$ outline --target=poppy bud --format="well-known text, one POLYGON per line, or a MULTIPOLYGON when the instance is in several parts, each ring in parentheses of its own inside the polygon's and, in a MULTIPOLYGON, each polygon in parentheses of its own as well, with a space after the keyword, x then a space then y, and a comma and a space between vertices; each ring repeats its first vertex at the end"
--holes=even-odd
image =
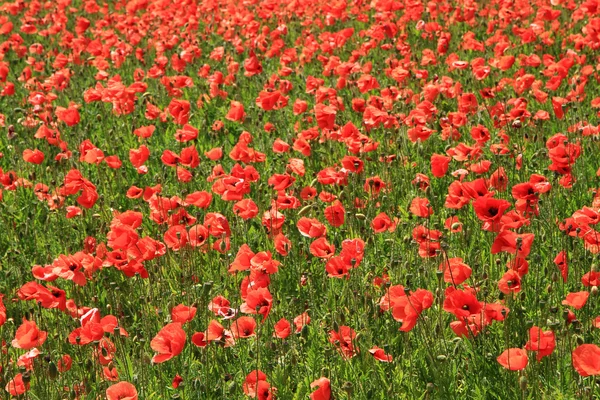
POLYGON ((353 385, 351 382, 347 381, 342 385, 342 390, 343 390, 350 396, 353 392, 353 385))
POLYGON ((9 125, 8 130, 7 137, 10 141, 11 140, 16 136, 15 131, 15 129, 13 125, 9 125))
POLYGON ((531 320, 527 320, 525 323, 525 324, 528 330, 530 328, 534 325, 534 322, 531 320))
POLYGON ((22 374, 22 379, 25 384, 29 383, 31 379, 31 372, 29 371, 27 371, 22 374))
POLYGON ((598 292, 598 287, 596 286, 592 286, 591 290, 591 294, 594 296, 597 296, 599 291, 598 292))
POLYGON ((553 290, 552 285, 549 284, 546 289, 547 293, 551 293, 553 290))
POLYGON ((55 364, 52 362, 50 362, 48 368, 48 374, 51 379, 56 379, 58 375, 58 370, 56 364, 55 364))
POLYGON ((528 382, 526 377, 525 376, 521 376, 519 380, 519 385, 522 391, 524 391, 528 388, 527 387, 528 382))

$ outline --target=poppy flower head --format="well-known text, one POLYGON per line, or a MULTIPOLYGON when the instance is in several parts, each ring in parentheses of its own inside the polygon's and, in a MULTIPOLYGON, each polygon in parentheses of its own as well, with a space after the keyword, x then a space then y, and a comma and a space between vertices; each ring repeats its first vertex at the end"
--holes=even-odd
POLYGON ((169 360, 182 352, 186 341, 186 334, 182 327, 180 322, 174 322, 164 326, 151 341, 151 347, 157 354, 152 359, 152 363, 161 363, 169 360))

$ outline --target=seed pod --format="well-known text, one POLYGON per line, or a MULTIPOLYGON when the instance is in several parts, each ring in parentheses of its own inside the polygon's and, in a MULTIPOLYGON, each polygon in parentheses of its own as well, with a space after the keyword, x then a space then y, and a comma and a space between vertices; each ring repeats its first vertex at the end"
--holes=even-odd
POLYGON ((48 376, 52 379, 56 379, 58 376, 58 370, 56 365, 54 362, 50 361, 49 363, 48 370, 48 376))

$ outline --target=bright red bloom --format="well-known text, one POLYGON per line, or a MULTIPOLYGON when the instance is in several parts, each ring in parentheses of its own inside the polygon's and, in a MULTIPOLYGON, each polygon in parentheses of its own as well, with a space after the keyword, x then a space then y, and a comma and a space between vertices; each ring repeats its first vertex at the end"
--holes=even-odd
POLYGON ((500 291, 505 294, 513 293, 517 293, 521 291, 521 276, 515 271, 511 269, 507 271, 499 281, 498 286, 500 291))
POLYGON ((330 379, 322 377, 314 381, 310 384, 311 389, 318 388, 310 394, 310 400, 331 400, 331 388, 330 379))
POLYGON ((180 304, 176 306, 171 310, 171 318, 173 322, 184 324, 190 321, 194 318, 196 314, 197 308, 192 306, 187 306, 180 304))
POLYGON ((543 331, 538 327, 535 326, 529 329, 529 340, 526 345, 525 349, 531 351, 537 351, 537 360, 540 361, 544 357, 550 355, 555 350, 556 344, 555 335, 553 331, 543 331))
POLYGON ((106 396, 107 400, 138 400, 138 394, 135 386, 128 382, 123 381, 110 386, 106 391, 106 396))
POLYGON ((315 257, 327 259, 331 257, 335 254, 335 246, 329 243, 325 237, 320 237, 311 243, 310 248, 310 253, 315 257))
POLYGON ((19 396, 30 390, 30 386, 29 382, 25 383, 23 377, 21 373, 18 373, 14 378, 9 381, 5 387, 5 390, 12 396, 19 396))
POLYGON ((529 233, 519 234, 506 230, 499 233, 494 242, 491 249, 491 254, 496 254, 503 251, 513 254, 517 253, 518 256, 525 258, 529 255, 534 238, 534 233, 529 233))
POLYGON ((373 357, 379 361, 386 362, 391 362, 394 358, 390 355, 386 354, 384 350, 376 346, 373 346, 369 351, 373 356, 373 357))
POLYGON ((232 101, 230 104, 230 108, 225 118, 228 120, 233 121, 243 121, 245 117, 244 107, 243 104, 237 101, 232 101))
POLYGON ((500 220, 506 210, 511 207, 509 201, 490 198, 492 197, 481 196, 476 199, 473 204, 474 209, 478 218, 483 221, 492 224, 497 224, 500 220))
POLYGON ((255 330, 257 325, 255 320, 250 317, 242 316, 244 317, 240 317, 231 323, 231 327, 230 327, 233 338, 248 338, 256 335, 255 330))
POLYGON ((593 344, 583 344, 576 348, 572 353, 572 364, 576 371, 583 377, 600 375, 600 347, 593 344))
POLYGON ((482 305, 472 293, 465 290, 455 290, 445 297, 443 308, 444 310, 453 314, 458 318, 467 317, 472 314, 478 314, 482 309, 482 305))
POLYGON ((176 322, 165 325, 151 341, 151 349, 158 353, 152 359, 152 363, 162 363, 180 354, 183 350, 186 340, 186 334, 179 322, 176 322))
POLYGON ((286 319, 285 318, 281 318, 274 326, 274 332, 273 336, 278 338, 283 339, 287 338, 291 333, 291 326, 290 322, 286 319))
POLYGON ((451 283, 455 285, 459 285, 469 278, 471 275, 472 270, 468 265, 464 263, 462 258, 456 257, 442 262, 439 267, 439 271, 444 271, 444 281, 447 283, 451 283))
POLYGON ((330 225, 334 227, 338 227, 344 224, 345 216, 345 209, 340 201, 335 201, 332 205, 326 208, 324 212, 326 218, 330 225))
POLYGON ((578 310, 584 307, 589 297, 590 293, 586 291, 580 291, 582 292, 569 293, 566 297, 562 302, 563 306, 564 305, 570 306, 578 310))
POLYGON ((330 343, 335 344, 338 349, 344 358, 348 359, 353 357, 357 354, 359 350, 355 345, 354 341, 356 337, 356 332, 351 328, 347 326, 340 326, 337 332, 332 329, 329 333, 329 339, 330 343))
POLYGON ((439 178, 445 176, 448 170, 449 164, 452 158, 447 156, 437 154, 431 155, 431 170, 434 177, 439 178))
POLYGON ((13 339, 12 344, 13 347, 27 350, 32 348, 41 346, 46 340, 48 335, 47 332, 39 330, 36 323, 33 321, 29 321, 23 317, 23 321, 17 330, 15 334, 15 339, 13 339))
POLYGON ((396 228, 396 222, 391 220, 385 212, 381 212, 372 220, 371 225, 372 228, 375 233, 390 232, 394 232, 396 228))
POLYGON ((516 371, 524 369, 528 363, 527 351, 519 348, 511 348, 504 351, 501 355, 497 357, 497 360, 503 367, 512 371, 516 371))
POLYGON ((568 266, 567 255, 565 251, 564 250, 557 254, 553 261, 560 271, 563 279, 563 282, 567 283, 568 273, 568 266))
POLYGON ((302 235, 306 237, 315 238, 326 235, 327 231, 326 226, 316 219, 312 219, 304 217, 297 221, 297 227, 299 231, 302 235))

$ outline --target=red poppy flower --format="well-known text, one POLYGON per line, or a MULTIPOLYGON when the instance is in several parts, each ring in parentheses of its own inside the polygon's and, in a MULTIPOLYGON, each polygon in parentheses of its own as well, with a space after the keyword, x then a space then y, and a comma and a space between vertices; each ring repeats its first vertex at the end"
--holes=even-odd
POLYGON ((186 340, 186 332, 181 328, 181 323, 176 322, 165 325, 151 341, 151 349, 158 353, 152 359, 152 363, 162 363, 180 354, 183 350, 186 340))
POLYGON ((511 348, 504 351, 501 355, 497 357, 497 360, 503 367, 512 371, 516 371, 524 369, 528 363, 527 351, 519 348, 511 348))
POLYGON ((47 338, 47 332, 39 330, 36 323, 33 321, 29 321, 23 317, 23 322, 16 331, 15 335, 15 339, 13 339, 12 344, 13 347, 27 350, 32 348, 41 346, 45 342, 47 338))
POLYGON ((396 228, 396 222, 391 220, 385 212, 381 212, 372 220, 371 225, 372 228, 375 233, 390 232, 394 232, 396 228))
POLYGON ((580 291, 582 292, 569 293, 566 297, 562 302, 563 306, 564 305, 570 306, 578 310, 584 307, 589 297, 590 293, 586 291, 580 291))
POLYGON ((553 261, 560 271, 563 279, 563 282, 567 283, 568 273, 568 266, 567 255, 565 251, 563 250, 555 257, 553 261))
POLYGON ((218 147, 216 148, 214 148, 204 153, 205 156, 210 160, 215 161, 221 159, 223 155, 223 151, 222 148, 218 147))
POLYGON ((297 227, 299 231, 303 236, 313 238, 317 238, 326 235, 327 231, 326 226, 316 219, 312 219, 304 217, 297 221, 297 227))
POLYGON ((513 254, 517 253, 518 256, 524 258, 529 255, 535 234, 531 233, 519 234, 506 230, 501 232, 500 232, 492 244, 491 253, 496 254, 503 251, 513 254))
POLYGON ((37 149, 31 150, 32 149, 27 149, 23 151, 23 160, 26 162, 34 164, 41 164, 44 160, 44 153, 41 151, 37 149))
POLYGON ((474 209, 478 218, 483 221, 492 224, 497 224, 500 220, 506 210, 511 207, 509 201, 496 199, 489 197, 481 196, 476 199, 473 204, 474 209))
POLYGON ((293 322, 296 328, 295 333, 300 333, 304 327, 310 323, 311 319, 307 312, 304 312, 294 318, 293 322))
POLYGON ((447 283, 451 283, 455 285, 458 285, 462 283, 470 277, 472 270, 468 265, 464 263, 462 258, 457 257, 455 258, 451 258, 446 261, 444 261, 440 264, 439 269, 440 271, 444 271, 444 281, 447 283))
POLYGON ((196 139, 198 136, 199 130, 190 125, 186 122, 183 126, 183 127, 177 130, 175 134, 175 138, 178 142, 185 143, 196 139))
POLYGON ((472 314, 478 314, 482 309, 482 305, 473 294, 465 290, 455 290, 445 297, 443 308, 444 310, 453 314, 458 318, 467 317, 472 314))
POLYGON ((417 216, 422 218, 426 218, 434 214, 433 209, 431 206, 428 199, 424 198, 416 197, 418 198, 413 199, 411 203, 410 209, 411 213, 417 216))
POLYGON ((207 342, 205 338, 205 333, 203 332, 195 332, 192 336, 191 341, 195 346, 202 347, 202 348, 207 346, 207 342))
POLYGON ((80 116, 77 108, 74 104, 70 104, 68 108, 60 107, 61 106, 56 107, 56 112, 55 110, 56 115, 60 121, 64 122, 67 126, 73 126, 77 125, 80 121, 80 116))
POLYGON ((507 271, 499 281, 498 286, 500 291, 505 294, 513 293, 517 293, 521 291, 521 277, 516 271, 512 270, 507 271))
POLYGON ((240 317, 231 323, 231 333, 234 338, 248 338, 256 335, 255 330, 257 325, 255 320, 250 317, 242 316, 244 317, 240 317))
POLYGON ((326 208, 324 212, 326 218, 330 225, 334 227, 338 227, 344 224, 345 216, 345 209, 340 201, 335 201, 332 205, 326 208))
POLYGON ((418 318, 423 311, 431 307, 433 303, 433 294, 425 289, 418 289, 409 295, 405 293, 400 293, 400 296, 391 299, 392 315, 396 321, 402 322, 402 325, 399 329, 400 331, 407 332, 413 329, 416 325, 418 318))
POLYGON ((373 346, 369 351, 373 356, 376 360, 384 362, 392 362, 393 358, 391 355, 386 354, 384 350, 376 346, 373 346))
POLYGON ((140 168, 147 160, 150 154, 149 150, 146 145, 142 145, 137 149, 131 149, 129 152, 129 158, 132 165, 136 168, 140 168))
POLYGON ((329 333, 329 339, 330 343, 335 344, 337 348, 340 352, 344 358, 348 359, 353 357, 357 354, 359 350, 355 345, 354 341, 356 337, 356 332, 351 328, 347 326, 340 326, 337 332, 332 329, 329 333))
POLYGON ((230 108, 225 118, 231 121, 243 121, 245 117, 244 107, 243 104, 237 101, 232 101, 230 104, 230 108))
POLYGON ((331 257, 335 254, 335 246, 329 243, 325 237, 320 237, 311 243, 309 250, 312 255, 316 257, 321 258, 327 259, 331 257))
POLYGON ((190 110, 190 103, 184 100, 172 99, 168 107, 168 111, 170 115, 174 118, 175 123, 180 125, 184 125, 188 123, 190 110))
POLYGON ((249 373, 246 377, 244 382, 242 386, 244 392, 247 396, 261 400, 271 400, 273 397, 273 392, 276 390, 266 381, 267 377, 261 370, 254 370, 249 373))
POLYGON ((322 129, 333 129, 335 122, 336 112, 335 108, 330 106, 326 106, 325 104, 320 103, 315 106, 315 114, 318 126, 322 129))
POLYGON ((291 333, 291 326, 290 322, 286 319, 285 318, 281 318, 274 326, 274 332, 273 336, 278 338, 283 339, 287 338, 291 333))
POLYGON ((207 342, 216 341, 222 339, 227 333, 225 329, 219 322, 215 320, 211 320, 208 327, 206 332, 205 339, 207 342))
POLYGON ((435 178, 440 178, 446 175, 449 165, 451 158, 447 156, 436 154, 431 155, 431 162, 430 162, 432 174, 435 178))
POLYGON ((322 377, 310 383, 312 384, 310 385, 311 389, 318 388, 310 394, 310 400, 331 400, 331 390, 330 379, 322 377))
POLYGON ((141 138, 150 138, 153 134, 155 131, 156 127, 154 125, 151 125, 147 126, 143 126, 134 130, 133 134, 141 138))
POLYGON ((352 267, 352 265, 346 262, 342 257, 338 256, 330 257, 327 262, 325 267, 328 277, 339 278, 349 278, 349 272, 352 267))
POLYGON ((267 287, 258 287, 253 290, 249 291, 245 297, 245 303, 240 305, 240 311, 245 313, 254 314, 261 314, 263 317, 263 322, 267 317, 270 312, 273 302, 273 298, 267 287))
POLYGON ((135 386, 128 382, 123 381, 109 387, 106 391, 107 400, 138 400, 138 394, 135 386))
POLYGON ((21 373, 18 373, 14 378, 9 381, 5 387, 5 390, 12 396, 19 396, 30 390, 30 386, 29 382, 25 383, 23 377, 21 373))
POLYGON ((576 348, 572 353, 572 364, 576 371, 583 377, 600 375, 600 347, 593 344, 583 344, 576 348))
POLYGON ((531 351, 537 351, 537 361, 540 361, 544 357, 550 355, 554 350, 556 346, 555 335, 553 331, 543 331, 538 327, 535 326, 529 329, 529 340, 526 345, 525 349, 531 351))
POLYGON ((195 316, 197 311, 196 307, 191 306, 187 306, 180 304, 176 306, 171 310, 171 318, 173 322, 178 323, 184 324, 192 320, 195 316))
POLYGON ((233 208, 233 212, 237 215, 243 219, 251 219, 258 215, 259 210, 256 204, 253 200, 249 199, 243 199, 236 203, 233 208))

